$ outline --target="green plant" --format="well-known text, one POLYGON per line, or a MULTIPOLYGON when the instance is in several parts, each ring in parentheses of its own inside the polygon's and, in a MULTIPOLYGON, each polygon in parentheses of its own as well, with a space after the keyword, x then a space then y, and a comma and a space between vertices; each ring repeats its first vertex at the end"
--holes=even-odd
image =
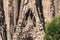
POLYGON ((60 40, 60 16, 59 15, 55 17, 55 19, 54 17, 52 21, 46 24, 45 31, 45 40, 60 40))

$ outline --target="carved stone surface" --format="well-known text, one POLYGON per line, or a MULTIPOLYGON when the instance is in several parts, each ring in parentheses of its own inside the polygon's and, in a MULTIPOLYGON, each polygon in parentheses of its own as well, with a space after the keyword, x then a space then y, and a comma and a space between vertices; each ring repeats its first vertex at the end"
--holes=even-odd
MULTIPOLYGON (((51 21, 52 18, 55 17, 58 14, 60 13, 60 0, 3 0, 4 1, 0 0, 0 26, 1 26, 1 28, 3 28, 3 30, 4 30, 2 33, 5 33, 4 35, 6 35, 7 40, 44 40, 44 35, 45 35, 45 32, 44 31, 45 31, 45 23, 47 23, 47 22, 51 21), (4 28, 2 25, 4 25, 5 24, 4 28), (2 4, 4 4, 2 5, 2 4), (5 27, 7 27, 5 28, 5 27), (4 14, 3 14, 4 13, 4 14), (5 31, 5 32, 4 31, 5 31), (6 31, 7 31, 7 32, 6 31), (6 33, 5 32, 6 32, 6 33)), ((0 40, 6 40, 4 39, 0 36, 0 38, 2 38, 2 39, 0 39, 0 40)), ((2 34, 0 33, 0 35, 2 34)), ((0 32, 2 32, 0 31, 0 32)))

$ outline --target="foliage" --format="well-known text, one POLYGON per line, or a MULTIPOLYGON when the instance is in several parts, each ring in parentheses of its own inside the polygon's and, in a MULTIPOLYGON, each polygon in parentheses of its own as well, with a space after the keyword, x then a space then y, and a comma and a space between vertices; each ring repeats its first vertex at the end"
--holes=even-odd
POLYGON ((55 19, 54 17, 52 21, 46 24, 45 31, 46 32, 45 35, 45 40, 60 40, 60 16, 59 15, 55 17, 55 19))

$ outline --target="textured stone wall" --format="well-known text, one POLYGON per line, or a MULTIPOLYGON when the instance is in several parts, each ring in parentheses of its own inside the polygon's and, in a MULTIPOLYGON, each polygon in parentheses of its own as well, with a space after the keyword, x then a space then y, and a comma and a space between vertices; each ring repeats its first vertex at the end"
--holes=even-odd
POLYGON ((43 7, 43 11, 45 20, 45 22, 49 21, 51 19, 50 16, 50 0, 42 0, 43 7))
MULTIPOLYGON (((22 0, 19 3, 18 0, 5 0, 1 3, 1 0, 0 0, 0 25, 1 27, 0 27, 1 29, 4 29, 4 27, 2 25, 4 25, 3 20, 4 20, 4 18, 3 17, 5 17, 5 21, 4 21, 6 23, 7 26, 6 26, 6 30, 2 30, 2 33, 1 30, 0 31, 1 33, 0 33, 0 40, 6 40, 7 39, 7 40, 20 40, 21 39, 21 40, 44 40, 44 34, 45 32, 44 32, 45 23, 46 23, 52 20, 51 19, 60 13, 60 0, 22 0), (1 39, 1 36, 3 36, 3 34, 4 32, 3 31, 7 31, 7 34, 6 35, 8 35, 6 36, 6 39, 4 38, 1 39), (5 16, 3 14, 2 12, 4 11, 5 16), (2 4, 4 4, 2 8, 2 4), (12 35, 14 35, 12 36, 12 35), (17 20, 18 19, 18 20, 17 20), (2 34, 2 35, 1 34, 2 34)), ((4 36, 5 37, 5 36, 4 36)))
POLYGON ((54 16, 58 15, 59 13, 60 15, 60 0, 42 0, 43 8, 43 10, 45 21, 46 22, 50 21, 53 17, 54 16))

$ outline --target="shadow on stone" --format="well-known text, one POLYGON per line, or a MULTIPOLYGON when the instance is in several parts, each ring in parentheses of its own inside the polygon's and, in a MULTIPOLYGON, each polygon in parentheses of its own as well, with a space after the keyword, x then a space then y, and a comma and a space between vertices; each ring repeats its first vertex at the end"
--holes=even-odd
POLYGON ((30 36, 25 39, 27 40, 32 40, 34 39, 30 36))

